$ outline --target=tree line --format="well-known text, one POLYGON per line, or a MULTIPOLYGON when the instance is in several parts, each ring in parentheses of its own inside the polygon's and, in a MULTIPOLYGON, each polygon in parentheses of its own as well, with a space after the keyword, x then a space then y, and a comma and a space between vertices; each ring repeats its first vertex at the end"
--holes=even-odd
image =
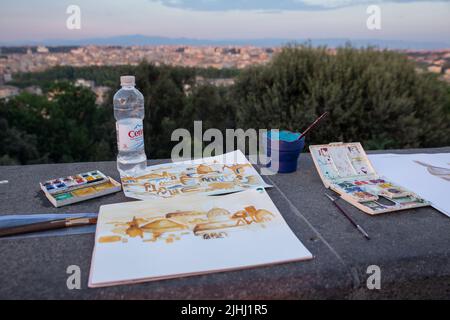
POLYGON ((137 86, 145 98, 145 115, 144 124, 146 153, 151 158, 168 158, 175 143, 171 141, 171 132, 177 128, 186 128, 192 131, 194 120, 203 120, 203 129, 217 128, 223 131, 227 128, 274 128, 301 131, 316 117, 327 110, 330 116, 308 136, 307 144, 359 141, 368 149, 437 147, 450 145, 450 87, 433 74, 417 72, 415 64, 399 53, 372 49, 339 48, 333 55, 324 48, 313 48, 309 46, 290 46, 285 48, 268 65, 254 66, 241 71, 232 69, 204 69, 155 65, 144 62, 136 66, 92 67, 58 67, 39 73, 29 73, 16 76, 14 84, 23 87, 37 83, 44 88, 44 95, 40 96, 24 93, 10 100, 0 101, 0 164, 20 164, 114 160, 116 153, 115 123, 112 106, 112 95, 119 86, 119 75, 132 74, 136 76, 137 86), (71 83, 78 78, 93 80, 98 84, 112 87, 110 96, 104 106, 96 106, 94 95, 89 89, 75 86, 71 83), (195 80, 198 75, 208 78, 236 78, 235 84, 227 87, 217 87, 206 83, 198 84, 195 80))

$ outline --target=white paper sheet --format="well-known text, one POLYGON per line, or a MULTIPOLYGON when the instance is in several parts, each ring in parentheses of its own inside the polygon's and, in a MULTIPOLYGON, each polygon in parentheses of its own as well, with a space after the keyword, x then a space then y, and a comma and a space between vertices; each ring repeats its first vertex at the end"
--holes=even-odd
POLYGON ((311 259, 312 255, 290 229, 264 189, 260 188, 222 196, 213 196, 199 195, 179 198, 175 200, 161 199, 106 205, 101 207, 98 219, 95 244, 91 267, 89 286, 96 287, 155 280, 251 267, 278 263, 311 259))
POLYGON ((450 153, 441 153, 439 154, 389 154, 369 155, 369 158, 376 170, 379 174, 408 189, 416 193, 425 199, 431 202, 433 207, 450 217, 450 153))

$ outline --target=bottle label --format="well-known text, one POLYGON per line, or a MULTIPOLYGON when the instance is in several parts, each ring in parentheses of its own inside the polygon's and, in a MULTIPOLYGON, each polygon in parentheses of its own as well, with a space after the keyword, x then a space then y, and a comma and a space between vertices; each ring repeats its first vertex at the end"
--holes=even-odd
POLYGON ((136 151, 144 146, 143 123, 141 119, 130 119, 124 122, 116 122, 117 138, 119 151, 136 151))

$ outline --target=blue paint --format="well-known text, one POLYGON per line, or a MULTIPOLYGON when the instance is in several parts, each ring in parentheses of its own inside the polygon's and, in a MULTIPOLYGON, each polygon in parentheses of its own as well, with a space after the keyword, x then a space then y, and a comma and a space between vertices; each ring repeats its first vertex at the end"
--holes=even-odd
POLYGON ((287 142, 293 142, 299 139, 299 138, 301 134, 283 130, 284 131, 274 132, 270 131, 267 133, 267 137, 272 140, 277 140, 287 142))

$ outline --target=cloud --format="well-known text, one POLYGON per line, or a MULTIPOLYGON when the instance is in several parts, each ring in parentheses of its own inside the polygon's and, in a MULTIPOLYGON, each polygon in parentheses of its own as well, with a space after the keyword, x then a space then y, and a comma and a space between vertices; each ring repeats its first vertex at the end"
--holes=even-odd
POLYGON ((275 11, 284 10, 288 11, 303 10, 326 10, 366 4, 395 3, 430 2, 449 2, 450 0, 150 0, 150 1, 160 3, 165 6, 175 8, 185 9, 199 11, 218 11, 241 10, 268 11, 275 11))

